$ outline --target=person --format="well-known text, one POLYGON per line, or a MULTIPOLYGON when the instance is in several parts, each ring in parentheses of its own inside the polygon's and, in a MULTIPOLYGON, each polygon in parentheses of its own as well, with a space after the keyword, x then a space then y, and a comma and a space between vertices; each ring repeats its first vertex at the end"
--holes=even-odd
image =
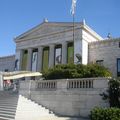
POLYGON ((16 83, 14 83, 13 90, 15 92, 17 88, 16 83))

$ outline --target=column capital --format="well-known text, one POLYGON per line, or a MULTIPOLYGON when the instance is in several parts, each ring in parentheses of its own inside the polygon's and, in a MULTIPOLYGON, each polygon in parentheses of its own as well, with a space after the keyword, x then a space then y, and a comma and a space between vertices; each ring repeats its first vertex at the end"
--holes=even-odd
POLYGON ((55 47, 55 44, 50 44, 49 47, 55 47))
POLYGON ((62 46, 64 43, 66 46, 68 42, 66 41, 61 42, 62 46))
POLYGON ((43 49, 45 47, 41 46, 36 47, 39 49, 43 49))

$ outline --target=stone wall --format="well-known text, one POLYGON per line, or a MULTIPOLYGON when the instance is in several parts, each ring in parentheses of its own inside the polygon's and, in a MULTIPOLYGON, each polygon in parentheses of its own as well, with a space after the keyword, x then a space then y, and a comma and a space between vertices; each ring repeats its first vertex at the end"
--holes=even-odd
POLYGON ((88 52, 89 56, 89 63, 96 63, 97 60, 103 60, 103 65, 111 71, 114 77, 118 76, 117 75, 117 58, 120 58, 120 48, 119 43, 120 45, 120 39, 115 39, 111 40, 106 40, 90 43, 89 44, 89 54, 88 52))
POLYGON ((15 63, 15 55, 11 55, 11 56, 0 57, 0 71, 14 71, 15 63))
POLYGON ((93 107, 98 106, 104 107, 108 106, 108 102, 105 102, 100 95, 100 93, 102 93, 107 89, 108 85, 108 80, 105 78, 85 78, 87 79, 82 79, 56 80, 50 80, 44 81, 46 80, 40 81, 25 81, 20 83, 20 94, 30 98, 40 104, 46 107, 54 112, 59 115, 70 116, 82 116, 87 117, 90 113, 90 111, 93 107))

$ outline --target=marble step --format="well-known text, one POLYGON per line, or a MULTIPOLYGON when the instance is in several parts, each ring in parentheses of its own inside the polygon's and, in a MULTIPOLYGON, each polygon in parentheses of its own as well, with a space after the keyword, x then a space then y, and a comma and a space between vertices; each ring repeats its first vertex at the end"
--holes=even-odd
POLYGON ((4 106, 7 107, 8 106, 17 107, 17 104, 9 104, 3 103, 1 104, 0 105, 0 106, 4 106))
POLYGON ((0 120, 16 120, 13 118, 8 118, 0 116, 0 120))
POLYGON ((0 108, 4 109, 2 108, 11 109, 16 109, 16 107, 12 106, 1 106, 0 104, 0 108))
POLYGON ((1 111, 0 109, 0 114, 8 114, 15 115, 16 113, 16 111, 1 111))
POLYGON ((12 119, 10 118, 14 119, 15 117, 15 115, 11 114, 0 113, 0 117, 8 118, 12 119))
POLYGON ((8 111, 15 112, 16 110, 17 109, 5 108, 0 108, 0 111, 8 111))

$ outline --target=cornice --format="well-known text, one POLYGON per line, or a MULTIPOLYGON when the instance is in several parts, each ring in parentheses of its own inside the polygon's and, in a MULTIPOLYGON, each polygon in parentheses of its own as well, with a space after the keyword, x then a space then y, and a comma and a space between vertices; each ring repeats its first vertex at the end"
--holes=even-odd
POLYGON ((92 29, 87 25, 86 24, 82 26, 83 29, 88 32, 88 33, 99 41, 103 40, 103 38, 99 35, 92 29))
POLYGON ((116 42, 120 42, 120 38, 112 38, 110 39, 106 39, 99 41, 94 41, 88 44, 90 44, 91 45, 103 43, 116 42))
POLYGON ((0 59, 12 58, 16 57, 14 56, 16 55, 10 55, 8 56, 1 56, 0 59))
POLYGON ((117 45, 118 47, 118 42, 120 42, 120 38, 111 38, 113 39, 108 39, 100 41, 97 41, 89 43, 89 48, 95 48, 108 47, 114 46, 116 48, 117 45))

